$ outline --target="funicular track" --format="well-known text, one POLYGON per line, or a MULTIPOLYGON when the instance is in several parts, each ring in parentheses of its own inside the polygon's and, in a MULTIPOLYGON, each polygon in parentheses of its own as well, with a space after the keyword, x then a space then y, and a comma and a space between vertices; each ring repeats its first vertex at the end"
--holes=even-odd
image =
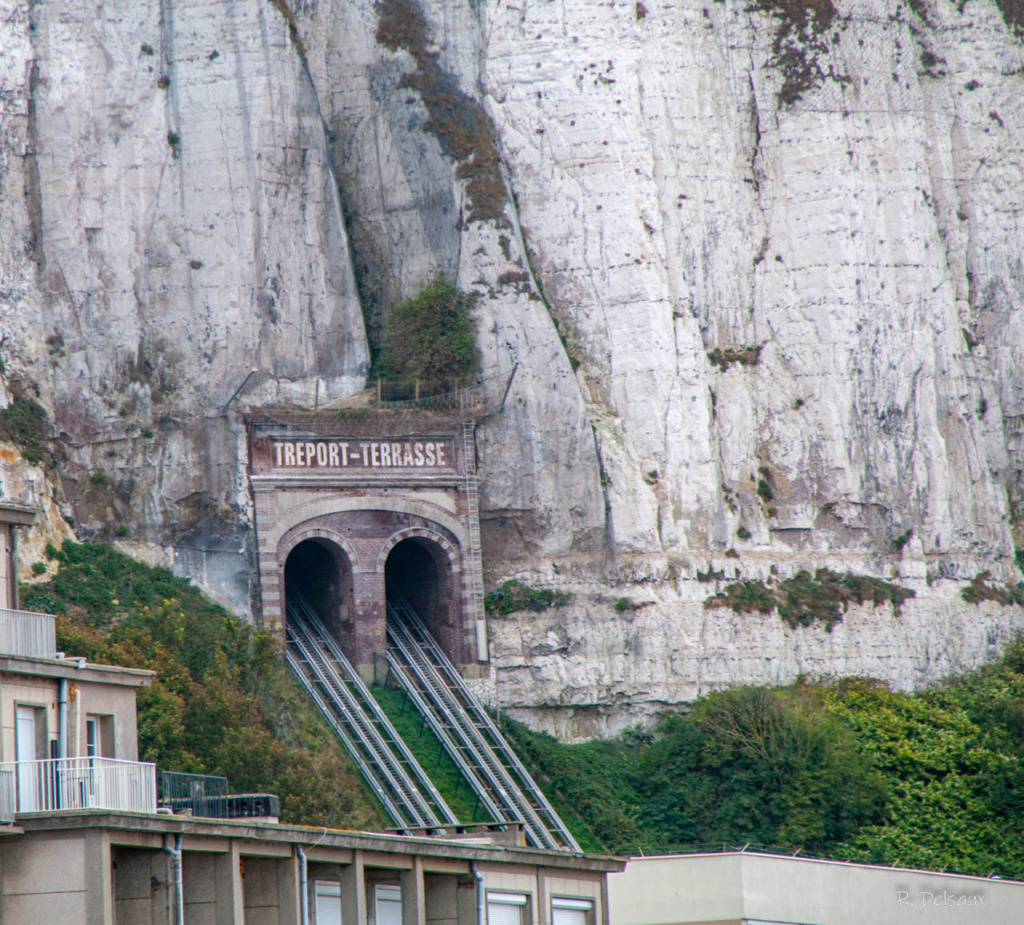
POLYGON ((315 612, 301 595, 291 592, 288 597, 286 659, 353 759, 398 828, 412 830, 433 830, 442 835, 459 824, 456 818, 347 659, 322 625, 315 612))
POLYGON ((388 664, 390 671, 415 705, 476 794, 481 806, 497 821, 523 823, 528 842, 535 847, 580 852, 580 847, 487 713, 468 689, 458 671, 433 639, 423 622, 402 595, 390 588, 387 603, 388 664))

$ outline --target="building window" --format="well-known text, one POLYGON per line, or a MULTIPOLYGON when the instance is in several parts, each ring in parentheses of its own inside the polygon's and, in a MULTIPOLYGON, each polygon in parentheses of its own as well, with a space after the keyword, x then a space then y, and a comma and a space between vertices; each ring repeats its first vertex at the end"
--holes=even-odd
POLYGON ((488 891, 486 896, 487 904, 487 925, 529 925, 525 919, 524 910, 527 905, 528 899, 527 894, 488 891))
POLYGON ((86 757, 101 757, 112 758, 116 757, 114 742, 114 717, 107 715, 89 715, 86 719, 86 757))
POLYGON ((402 912, 401 889, 397 886, 376 885, 374 889, 374 903, 375 925, 402 925, 402 912))
POLYGON ((552 925, 592 925, 593 900, 555 897, 552 900, 552 914, 551 919, 552 925))
POLYGON ((341 908, 340 885, 338 881, 331 881, 315 880, 313 885, 314 903, 314 925, 341 925, 341 908))

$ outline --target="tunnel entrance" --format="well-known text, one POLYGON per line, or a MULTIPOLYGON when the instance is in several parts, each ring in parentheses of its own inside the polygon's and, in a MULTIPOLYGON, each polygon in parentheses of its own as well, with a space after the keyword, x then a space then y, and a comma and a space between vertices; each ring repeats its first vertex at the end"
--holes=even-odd
POLYGON ((347 657, 353 656, 349 623, 352 612, 352 571, 345 552, 330 541, 317 538, 304 540, 296 545, 288 555, 284 570, 286 603, 290 620, 296 603, 301 599, 310 607, 333 638, 339 642, 347 657))
POLYGON ((415 537, 405 539, 396 544, 388 556, 385 567, 385 584, 388 595, 394 588, 401 593, 424 622, 431 634, 451 660, 457 664, 465 663, 458 628, 457 610, 458 596, 452 593, 452 566, 446 553, 438 544, 423 538, 415 537))

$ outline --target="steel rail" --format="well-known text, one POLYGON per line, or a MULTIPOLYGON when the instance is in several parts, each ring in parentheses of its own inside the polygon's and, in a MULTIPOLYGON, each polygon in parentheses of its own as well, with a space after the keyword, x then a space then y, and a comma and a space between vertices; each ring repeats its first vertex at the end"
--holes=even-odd
MULTIPOLYGON (((295 670, 297 663, 304 665, 306 671, 297 671, 305 686, 314 696, 314 700, 359 766, 389 813, 398 825, 441 829, 446 824, 455 824, 454 816, 431 784, 431 790, 445 819, 444 823, 417 787, 403 762, 392 750, 377 724, 367 714, 368 700, 377 705, 363 684, 359 685, 364 695, 362 703, 331 662, 312 630, 303 621, 299 607, 289 607, 291 618, 287 630, 289 662, 295 670), (301 655, 301 664, 295 654, 301 655)), ((402 742, 402 751, 412 760, 407 763, 421 779, 429 779, 402 742)), ((384 718, 393 741, 400 742, 400 737, 384 718)), ((338 666, 352 677, 355 673, 346 661, 338 666)))
POLYGON ((389 751, 396 753, 400 762, 407 770, 408 776, 420 794, 425 796, 428 806, 435 817, 435 824, 459 825, 459 821, 416 758, 401 737, 379 704, 333 638, 329 634, 317 615, 304 599, 296 595, 297 604, 305 624, 316 636, 315 642, 331 656, 341 670, 343 684, 352 691, 389 751))
POLYGON ((570 850, 578 852, 582 850, 565 824, 490 716, 469 689, 458 671, 431 635, 422 620, 398 592, 393 592, 396 600, 405 606, 410 625, 419 638, 421 647, 430 655, 440 673, 444 675, 448 687, 458 698, 478 729, 485 730, 493 743, 492 748, 502 758, 507 770, 517 777, 519 786, 535 801, 535 810, 549 820, 548 826, 554 830, 570 850))

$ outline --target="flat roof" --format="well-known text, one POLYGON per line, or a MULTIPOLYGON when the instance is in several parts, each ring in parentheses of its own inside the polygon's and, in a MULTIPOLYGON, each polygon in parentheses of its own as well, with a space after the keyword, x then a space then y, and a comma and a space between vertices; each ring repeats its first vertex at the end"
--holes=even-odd
POLYGON ((39 658, 11 655, 0 655, 0 673, 49 678, 66 678, 74 680, 117 685, 137 688, 148 686, 156 673, 150 670, 88 663, 83 657, 47 658, 39 658))
POLYGON ((18 824, 26 833, 38 831, 109 830, 112 844, 146 846, 150 840, 157 847, 166 833, 195 840, 193 850, 202 850, 201 843, 233 838, 245 840, 253 854, 267 853, 276 847, 290 852, 293 845, 316 850, 325 857, 333 852, 359 849, 385 855, 402 855, 521 864, 602 873, 622 871, 626 859, 556 850, 502 845, 481 845, 478 840, 401 835, 253 821, 205 819, 164 814, 125 813, 90 810, 77 810, 51 814, 19 815, 18 824))

